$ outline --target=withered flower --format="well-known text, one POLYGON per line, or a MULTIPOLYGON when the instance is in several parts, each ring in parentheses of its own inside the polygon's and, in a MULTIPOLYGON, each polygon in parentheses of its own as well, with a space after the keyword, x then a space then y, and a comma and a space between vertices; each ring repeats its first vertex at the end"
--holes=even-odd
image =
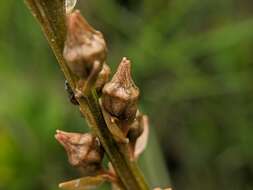
POLYGON ((111 81, 107 83, 104 87, 102 91, 103 92, 102 99, 102 103, 106 111, 110 113, 113 116, 117 117, 119 120, 124 121, 132 122, 134 119, 136 115, 138 98, 139 98, 139 90, 138 88, 133 81, 131 75, 131 63, 127 58, 123 58, 121 62, 118 67, 117 71, 114 75, 111 81))
POLYGON ((81 78, 87 78, 92 70, 95 62, 100 62, 100 69, 102 69, 102 65, 106 58, 107 50, 105 41, 102 34, 98 31, 91 27, 86 20, 82 16, 78 10, 77 10, 67 15, 67 35, 63 54, 66 61, 71 71, 77 76, 81 78))
POLYGON ((76 167, 81 168, 87 173, 91 173, 96 171, 101 168, 101 164, 103 157, 103 150, 97 138, 91 134, 87 133, 82 134, 78 133, 71 133, 58 130, 55 136, 55 137, 58 141, 61 145, 62 144, 67 153, 70 164, 76 167))

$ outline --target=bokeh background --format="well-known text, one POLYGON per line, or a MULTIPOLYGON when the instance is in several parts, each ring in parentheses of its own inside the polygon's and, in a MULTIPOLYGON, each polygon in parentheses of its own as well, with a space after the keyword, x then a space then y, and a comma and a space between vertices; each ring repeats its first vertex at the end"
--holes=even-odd
MULTIPOLYGON (((128 56, 133 62, 134 79, 142 91, 141 104, 142 110, 150 116, 152 127, 157 133, 173 185, 179 190, 253 190, 253 184, 253 0, 103 0, 80 0, 78 6, 89 21, 98 29, 103 32, 107 40, 110 52, 108 62, 114 71, 122 56, 128 56)), ((0 190, 56 190, 59 181, 79 176, 78 172, 67 164, 67 159, 62 147, 56 143, 53 136, 57 128, 69 131, 83 131, 85 124, 77 109, 70 104, 64 91, 64 78, 37 24, 22 1, 9 0, 0 2, 0 190)), ((156 161, 150 158, 145 167, 156 166, 156 161)), ((159 168, 152 167, 151 174, 159 176, 159 168)))

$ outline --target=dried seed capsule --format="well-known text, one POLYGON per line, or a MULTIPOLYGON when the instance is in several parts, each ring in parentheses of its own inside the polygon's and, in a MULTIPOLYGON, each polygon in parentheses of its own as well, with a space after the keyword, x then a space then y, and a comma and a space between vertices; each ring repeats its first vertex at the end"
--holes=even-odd
POLYGON ((136 115, 138 98, 139 98, 139 89, 134 83, 131 76, 131 65, 130 61, 126 58, 123 58, 119 66, 118 67, 117 71, 110 82, 105 85, 102 92, 103 92, 102 99, 102 103, 106 111, 110 113, 113 116, 117 117, 119 120, 124 121, 132 122, 134 119, 136 115))
POLYGON ((86 134, 75 133, 71 133, 58 130, 57 131, 57 135, 56 133, 55 137, 63 146, 67 153, 70 164, 76 167, 78 167, 84 169, 87 174, 95 172, 101 168, 101 164, 103 157, 103 149, 99 142, 97 138, 91 134, 85 133, 86 134))
POLYGON ((75 11, 68 15, 67 16, 67 35, 63 54, 65 59, 67 62, 68 66, 73 73, 80 78, 87 78, 91 72, 93 68, 94 62, 98 62, 101 64, 100 71, 106 58, 107 49, 105 41, 102 34, 98 31, 91 27, 85 19, 81 15, 79 11, 75 11))

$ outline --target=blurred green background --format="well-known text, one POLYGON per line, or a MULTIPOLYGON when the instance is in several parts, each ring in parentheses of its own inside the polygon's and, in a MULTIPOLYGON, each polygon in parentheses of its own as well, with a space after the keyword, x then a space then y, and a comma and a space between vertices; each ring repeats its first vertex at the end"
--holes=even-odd
MULTIPOLYGON (((142 91, 141 106, 148 115, 158 135, 173 184, 179 190, 253 190, 253 49, 253 0, 247 0, 120 0, 80 0, 78 6, 91 24, 104 33, 107 40, 110 52, 108 62, 114 70, 122 56, 128 56, 133 62, 134 79, 142 91)), ((77 109, 69 103, 64 88, 63 76, 37 24, 21 0, 9 0, 0 2, 0 159, 0 190, 56 190, 58 182, 80 176, 78 172, 67 164, 67 159, 62 147, 56 143, 53 137, 57 128, 69 131, 83 131, 85 125, 77 109)), ((153 170, 153 174, 159 177, 159 170, 153 170)), ((156 165, 155 161, 149 160, 148 165, 156 165)))

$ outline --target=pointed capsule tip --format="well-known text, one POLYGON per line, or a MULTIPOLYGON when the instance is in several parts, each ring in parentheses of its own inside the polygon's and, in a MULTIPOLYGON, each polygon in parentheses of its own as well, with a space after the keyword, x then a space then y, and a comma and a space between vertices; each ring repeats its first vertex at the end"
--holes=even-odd
POLYGON ((126 58, 128 57, 123 57, 122 60, 122 62, 130 61, 126 58))
POLYGON ((62 144, 64 139, 62 135, 57 133, 58 134, 54 134, 56 135, 54 136, 57 141, 62 144))
POLYGON ((62 131, 58 129, 56 129, 56 133, 61 133, 62 131))
POLYGON ((67 141, 68 143, 69 137, 68 133, 60 130, 57 130, 55 136, 54 136, 57 141, 64 146, 66 143, 67 141))
POLYGON ((74 32, 80 32, 80 30, 83 30, 83 32, 87 31, 92 32, 95 30, 90 26, 86 20, 81 14, 79 10, 75 10, 75 11, 68 15, 67 23, 68 29, 71 33, 71 31, 74 32))
POLYGON ((133 83, 131 75, 131 61, 125 57, 123 57, 120 63, 114 76, 113 77, 112 81, 117 81, 121 83, 122 83, 127 86, 131 83, 133 83))
POLYGON ((61 183, 57 186, 61 189, 65 188, 64 187, 64 185, 65 187, 67 182, 63 182, 61 183))
POLYGON ((72 133, 67 132, 57 129, 56 131, 56 135, 64 135, 66 136, 72 133))
POLYGON ((120 65, 122 65, 126 66, 126 65, 130 67, 131 66, 131 62, 128 58, 124 57, 123 57, 121 62, 120 65))

